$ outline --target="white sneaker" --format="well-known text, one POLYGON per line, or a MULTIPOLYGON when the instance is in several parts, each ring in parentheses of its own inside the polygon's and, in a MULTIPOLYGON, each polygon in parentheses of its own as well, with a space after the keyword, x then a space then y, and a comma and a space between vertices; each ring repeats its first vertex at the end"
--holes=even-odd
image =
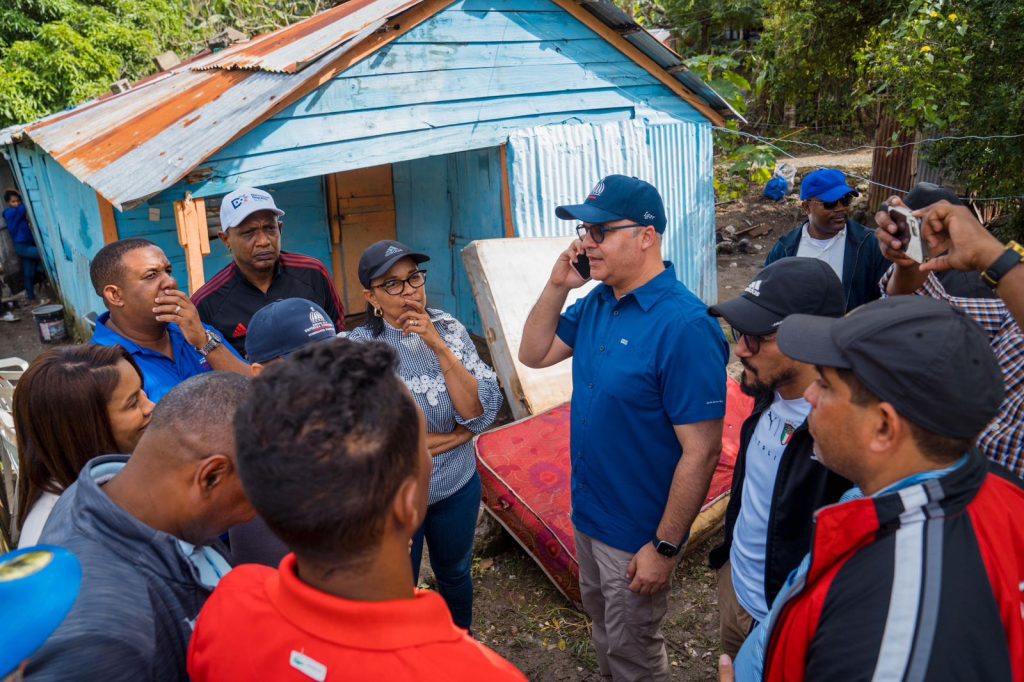
POLYGON ((7 311, 0 319, 4 322, 17 322, 20 318, 16 317, 11 311, 7 311))

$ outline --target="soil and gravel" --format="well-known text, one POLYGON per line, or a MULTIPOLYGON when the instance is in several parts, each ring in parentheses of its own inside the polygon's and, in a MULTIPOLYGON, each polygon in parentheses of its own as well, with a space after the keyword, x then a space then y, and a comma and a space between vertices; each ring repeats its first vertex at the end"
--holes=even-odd
MULTIPOLYGON (((532 681, 600 680, 590 641, 588 619, 569 604, 538 567, 508 535, 482 513, 473 568, 475 583, 474 635, 517 665, 532 681)), ((714 574, 706 565, 707 552, 723 540, 721 530, 683 559, 676 573, 664 628, 674 679, 689 681, 717 679, 718 635, 717 601, 714 574)), ((720 301, 739 295, 764 263, 767 253, 778 238, 802 220, 797 200, 793 195, 778 204, 762 199, 755 187, 744 199, 716 207, 716 224, 720 234, 740 233, 750 241, 742 250, 718 255, 718 285, 720 301)), ((21 309, 19 323, 0 323, 0 357, 17 356, 30 360, 43 351, 29 310, 21 309)), ((836 161, 834 157, 806 157, 797 164, 802 174, 815 165, 838 166, 865 177, 870 172, 870 155, 854 154, 836 161)), ((425 554, 420 584, 430 588, 433 582, 425 554)), ((730 372, 738 375, 738 363, 731 363, 730 372)))

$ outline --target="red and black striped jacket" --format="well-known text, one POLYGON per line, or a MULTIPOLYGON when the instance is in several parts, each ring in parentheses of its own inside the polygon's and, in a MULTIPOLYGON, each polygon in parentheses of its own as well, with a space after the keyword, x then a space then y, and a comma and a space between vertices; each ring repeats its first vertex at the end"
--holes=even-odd
POLYGON ((196 306, 203 322, 215 328, 245 357, 245 337, 252 314, 273 301, 290 298, 304 298, 321 306, 340 332, 344 329, 344 309, 327 268, 318 260, 308 256, 282 251, 276 265, 274 278, 266 294, 251 284, 243 275, 234 262, 225 267, 194 293, 190 299, 196 306))
POLYGON ((767 626, 764 680, 797 680, 1024 680, 1024 485, 1021 480, 972 449, 965 464, 946 475, 890 493, 829 506, 817 513, 808 570, 782 591, 767 626))

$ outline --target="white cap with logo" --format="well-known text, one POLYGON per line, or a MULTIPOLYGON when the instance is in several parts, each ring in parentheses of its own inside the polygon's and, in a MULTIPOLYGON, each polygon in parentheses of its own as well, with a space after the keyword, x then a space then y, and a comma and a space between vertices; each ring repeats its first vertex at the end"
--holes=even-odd
POLYGON ((269 210, 279 217, 285 215, 285 212, 277 208, 273 198, 267 191, 250 187, 241 187, 224 196, 221 203, 220 212, 220 226, 221 232, 237 226, 247 217, 254 212, 265 210, 269 210))

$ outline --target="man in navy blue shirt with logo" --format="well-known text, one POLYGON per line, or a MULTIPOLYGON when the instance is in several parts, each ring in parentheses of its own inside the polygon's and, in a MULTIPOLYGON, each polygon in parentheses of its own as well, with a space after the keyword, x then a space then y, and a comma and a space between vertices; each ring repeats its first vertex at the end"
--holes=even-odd
POLYGON ((602 675, 617 680, 669 680, 668 661, 660 625, 667 610, 668 587, 693 522, 699 512, 721 450, 722 422, 725 412, 727 344, 718 324, 707 315, 707 306, 677 280, 673 265, 661 259, 661 241, 667 222, 661 197, 653 186, 636 178, 612 174, 597 184, 583 204, 557 207, 559 218, 577 220, 578 238, 560 256, 525 325, 518 359, 525 365, 539 369, 573 356, 573 388, 571 430, 572 506, 583 603, 593 622, 593 638, 602 675), (584 284, 588 264, 590 276, 603 283, 561 313, 569 291, 584 284))

